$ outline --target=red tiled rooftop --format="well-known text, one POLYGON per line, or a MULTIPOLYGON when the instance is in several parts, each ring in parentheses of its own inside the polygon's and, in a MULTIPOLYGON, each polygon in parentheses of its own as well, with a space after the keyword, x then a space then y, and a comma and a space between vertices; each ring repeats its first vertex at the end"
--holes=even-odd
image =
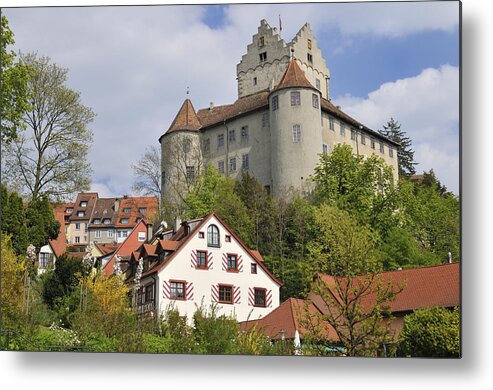
POLYGON ((58 257, 65 253, 67 248, 66 242, 65 225, 65 214, 66 204, 61 204, 63 205, 58 205, 53 208, 53 212, 56 219, 60 224, 59 232, 57 238, 54 240, 49 239, 49 243, 52 248, 54 253, 56 257, 58 257))
POLYGON ((184 102, 178 113, 175 118, 167 132, 168 133, 175 131, 185 130, 188 131, 196 131, 200 129, 201 125, 191 101, 187 98, 184 102))
POLYGON ((275 88, 275 90, 278 90, 286 88, 310 88, 315 89, 313 85, 309 82, 305 75, 303 71, 299 66, 296 60, 292 59, 289 63, 285 72, 279 83, 275 88))

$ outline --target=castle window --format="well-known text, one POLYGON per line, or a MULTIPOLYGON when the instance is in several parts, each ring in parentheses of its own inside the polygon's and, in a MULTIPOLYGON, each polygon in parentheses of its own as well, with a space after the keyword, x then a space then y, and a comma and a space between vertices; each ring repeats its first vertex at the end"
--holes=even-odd
POLYGON ((318 109, 319 107, 319 99, 317 95, 316 94, 312 94, 312 104, 314 108, 318 109))
POLYGON ((253 80, 253 84, 254 86, 257 85, 257 77, 254 77, 253 80))
POLYGON ((186 170, 187 182, 189 182, 189 183, 193 181, 195 177, 195 167, 193 166, 186 166, 186 170))
POLYGON ((269 125, 269 113, 267 112, 262 115, 262 127, 268 127, 269 125))
POLYGON ((292 128, 293 142, 297 143, 301 141, 301 127, 299 124, 295 124, 292 128))
POLYGON ((344 123, 340 122, 340 134, 341 136, 345 136, 345 127, 344 123))
POLYGON ((389 152, 389 157, 393 157, 393 148, 389 146, 388 148, 389 152))
POLYGON ((316 79, 316 88, 319 90, 321 90, 321 84, 319 79, 316 79))
POLYGON ((224 134, 218 134, 217 139, 217 147, 219 148, 224 146, 224 134))
POLYGON ((220 247, 219 232, 219 231, 218 227, 214 225, 210 225, 207 230, 207 245, 211 247, 220 247))
POLYGON ((328 146, 327 144, 323 144, 323 154, 327 155, 328 153, 328 146))
POLYGON ((236 138, 236 134, 234 128, 233 130, 229 130, 228 139, 229 142, 235 142, 236 138))
POLYGON ((301 101, 300 92, 298 91, 295 91, 291 92, 291 106, 297 106, 301 105, 301 101))
POLYGON ((218 162, 218 170, 220 174, 221 172, 223 175, 225 171, 225 167, 224 160, 222 160, 218 162))
POLYGON ((356 138, 356 130, 352 128, 351 131, 351 140, 355 140, 356 138))
POLYGON ((190 140, 184 140, 183 143, 183 152, 185 153, 189 153, 191 148, 191 144, 190 140))
POLYGON ((259 54, 260 62, 263 62, 267 60, 267 54, 268 53, 264 52, 259 54))
POLYGON ((243 154, 242 159, 242 169, 247 170, 249 169, 249 155, 247 154, 243 154))
POLYGON ((375 141, 372 137, 371 139, 371 148, 374 149, 375 149, 375 141))
POLYGON ((230 166, 229 164, 230 170, 231 172, 235 172, 236 170, 236 157, 232 157, 231 159, 230 157, 230 166))
POLYGON ((209 153, 210 149, 210 139, 208 138, 204 140, 203 144, 203 148, 205 153, 209 153))
POLYGON ((166 186, 166 176, 165 171, 162 171, 161 178, 161 187, 164 189, 166 186))
POLYGON ((259 36, 258 45, 260 47, 261 47, 265 45, 265 39, 262 35, 260 38, 259 36))
POLYGON ((279 103, 278 96, 274 96, 272 99, 272 103, 271 101, 272 106, 272 110, 274 111, 278 109, 279 107, 279 103))
POLYGON ((366 139, 365 134, 362 133, 361 136, 361 144, 364 145, 366 144, 366 139))
POLYGON ((312 63, 313 62, 313 58, 312 54, 308 53, 307 52, 307 56, 308 62, 312 63))
POLYGON ((242 142, 247 142, 248 140, 248 132, 249 134, 248 126, 243 126, 241 129, 241 138, 242 142))
POLYGON ((308 49, 311 50, 312 48, 312 43, 311 39, 308 39, 308 49))
POLYGON ((380 153, 384 153, 384 144, 381 140, 380 143, 380 153))
POLYGON ((335 130, 334 125, 334 118, 330 117, 329 118, 329 126, 330 130, 334 130, 333 131, 335 130))

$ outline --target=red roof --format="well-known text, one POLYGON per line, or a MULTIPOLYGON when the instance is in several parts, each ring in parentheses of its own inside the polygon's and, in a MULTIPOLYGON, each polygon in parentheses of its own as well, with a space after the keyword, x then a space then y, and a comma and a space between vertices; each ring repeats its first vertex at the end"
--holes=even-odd
POLYGON ((255 326, 257 330, 261 330, 265 335, 272 339, 277 339, 281 338, 281 331, 284 331, 286 339, 293 339, 295 336, 295 331, 298 330, 301 338, 310 331, 307 329, 308 321, 316 321, 325 334, 325 338, 334 340, 338 339, 336 332, 327 322, 320 319, 320 312, 311 301, 293 298, 290 298, 285 301, 277 308, 261 319, 240 322, 240 329, 246 332, 255 326))
POLYGON ((146 196, 144 197, 125 197, 120 199, 115 227, 120 228, 132 228, 136 226, 137 222, 145 218, 148 219, 152 219, 156 214, 158 210, 158 198, 155 196, 146 196), (121 219, 128 219, 128 223, 123 223, 121 219), (145 212, 141 213, 140 209, 145 209, 145 212))
POLYGON ((175 118, 167 132, 168 133, 175 131, 185 130, 188 131, 196 131, 200 129, 201 125, 191 101, 187 98, 184 102, 178 113, 175 118))
POLYGON ((59 232, 57 238, 54 240, 49 239, 49 243, 54 253, 57 258, 66 252, 67 247, 66 243, 65 224, 65 214, 66 204, 61 204, 63 205, 58 205, 53 208, 54 215, 56 219, 60 224, 59 232))
POLYGON ((279 83, 274 90, 277 90, 287 88, 310 88, 315 89, 313 85, 309 82, 301 68, 299 66, 296 60, 292 59, 289 63, 285 72, 279 83))
POLYGON ((105 256, 112 253, 113 252, 118 248, 119 244, 111 243, 95 243, 96 248, 97 248, 102 252, 102 256, 105 256))

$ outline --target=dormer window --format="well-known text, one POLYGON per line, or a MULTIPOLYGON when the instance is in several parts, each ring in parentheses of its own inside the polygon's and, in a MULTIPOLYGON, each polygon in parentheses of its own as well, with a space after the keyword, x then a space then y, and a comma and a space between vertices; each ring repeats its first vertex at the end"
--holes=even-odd
POLYGON ((123 224, 127 224, 129 223, 129 219, 127 218, 122 218, 120 222, 123 224))
POLYGON ((110 219, 108 218, 104 218, 103 220, 103 224, 107 225, 110 224, 110 219))
POLYGON ((132 213, 131 212, 131 208, 124 208, 123 211, 123 213, 128 214, 132 213))
POLYGON ((80 207, 87 207, 87 201, 81 201, 80 203, 80 207))
POLYGON ((67 208, 65 211, 65 213, 70 214, 73 212, 73 208, 67 208))
POLYGON ((143 207, 142 207, 140 208, 139 209, 139 213, 144 214, 146 214, 147 208, 143 207))
POLYGON ((78 217, 84 217, 85 213, 84 211, 78 211, 77 214, 78 217))
POLYGON ((219 231, 218 227, 214 225, 210 225, 207 230, 207 245, 211 247, 220 247, 220 242, 219 231))
POLYGON ((100 224, 101 222, 102 221, 98 218, 94 218, 96 219, 93 219, 93 224, 100 224))

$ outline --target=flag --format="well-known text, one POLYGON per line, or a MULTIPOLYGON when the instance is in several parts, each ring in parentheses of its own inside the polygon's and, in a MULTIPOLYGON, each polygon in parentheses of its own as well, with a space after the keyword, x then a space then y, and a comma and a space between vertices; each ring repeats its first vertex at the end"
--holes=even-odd
POLYGON ((279 16, 279 31, 282 31, 282 21, 280 15, 279 16))

